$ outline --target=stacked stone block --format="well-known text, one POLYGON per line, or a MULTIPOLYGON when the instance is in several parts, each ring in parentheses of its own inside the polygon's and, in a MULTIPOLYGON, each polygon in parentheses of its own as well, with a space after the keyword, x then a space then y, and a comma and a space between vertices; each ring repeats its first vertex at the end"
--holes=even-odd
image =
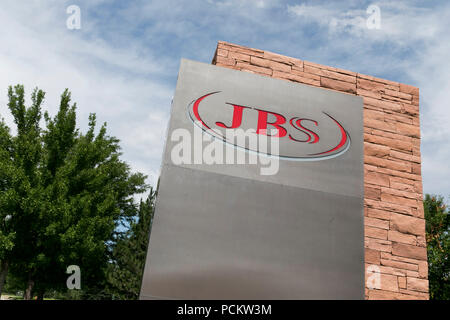
POLYGON ((212 63, 218 66, 239 70, 328 89, 363 97, 364 106, 364 206, 366 286, 365 293, 366 299, 428 299, 428 270, 426 246, 421 169, 419 109, 419 88, 354 72, 301 60, 266 51, 245 47, 225 42, 219 42, 212 63))

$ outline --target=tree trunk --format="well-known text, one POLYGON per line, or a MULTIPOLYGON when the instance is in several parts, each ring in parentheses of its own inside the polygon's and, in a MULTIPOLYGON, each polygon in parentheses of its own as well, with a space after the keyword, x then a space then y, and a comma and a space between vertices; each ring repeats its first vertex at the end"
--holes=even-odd
POLYGON ((37 294, 37 300, 44 300, 44 292, 45 291, 39 290, 37 294))
POLYGON ((0 297, 1 297, 3 290, 4 285, 6 280, 7 272, 8 274, 9 262, 7 261, 2 261, 0 264, 0 297))
POLYGON ((24 295, 24 300, 31 300, 33 296, 32 296, 34 284, 34 280, 30 279, 29 278, 27 285, 24 295))

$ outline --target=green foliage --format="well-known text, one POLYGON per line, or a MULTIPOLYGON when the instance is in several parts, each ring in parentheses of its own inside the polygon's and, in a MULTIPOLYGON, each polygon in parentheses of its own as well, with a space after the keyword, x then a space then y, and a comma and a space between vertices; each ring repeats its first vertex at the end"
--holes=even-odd
POLYGON ((4 123, 2 119, 0 122, 0 261, 5 261, 8 257, 14 246, 15 232, 10 226, 10 221, 12 217, 10 213, 11 208, 17 200, 14 188, 13 189, 14 167, 12 160, 12 138, 9 132, 9 128, 4 123))
POLYGON ((450 245, 450 217, 449 212, 441 196, 436 196, 427 194, 424 201, 424 207, 426 223, 426 234, 428 258, 430 295, 430 299, 445 300, 450 300, 450 263, 449 259, 450 245))
POLYGON ((45 96, 44 92, 37 89, 33 91, 30 108, 25 106, 24 87, 19 85, 8 90, 9 101, 8 106, 17 127, 17 135, 13 137, 4 123, 0 124, 0 261, 8 261, 14 279, 41 295, 54 290, 65 293, 67 276, 65 272, 68 265, 78 265, 82 273, 82 286, 84 297, 102 298, 107 281, 107 272, 111 254, 111 245, 118 236, 118 227, 134 221, 139 209, 132 196, 146 191, 145 176, 139 173, 131 173, 129 166, 120 159, 119 139, 107 135, 105 123, 96 131, 96 114, 90 114, 88 131, 83 135, 76 127, 76 104, 70 105, 71 97, 67 88, 62 95, 58 113, 53 119, 45 112, 46 129, 40 129, 41 105, 45 96))
POLYGON ((113 248, 112 255, 112 263, 109 264, 108 273, 108 291, 113 299, 138 299, 142 278, 146 256, 149 237, 153 215, 154 202, 156 194, 151 188, 148 198, 144 201, 140 202, 138 218, 137 221, 132 221, 129 230, 125 233, 120 235, 113 248))

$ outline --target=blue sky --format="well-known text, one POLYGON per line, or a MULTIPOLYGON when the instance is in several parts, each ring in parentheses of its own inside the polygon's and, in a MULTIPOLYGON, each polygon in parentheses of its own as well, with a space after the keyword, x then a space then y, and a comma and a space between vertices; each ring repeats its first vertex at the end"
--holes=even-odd
POLYGON ((420 87, 420 100, 422 140, 422 167, 424 192, 441 194, 448 198, 450 194, 450 141, 450 58, 450 1, 301 1, 257 0, 125 1, 85 0, 74 1, 1 0, 0 8, 0 114, 9 124, 13 124, 6 106, 7 86, 19 83, 25 84, 28 93, 37 86, 47 92, 45 107, 52 115, 56 112, 60 95, 67 86, 78 106, 78 125, 85 130, 89 112, 95 112, 99 122, 107 121, 110 134, 121 138, 125 161, 129 162, 133 169, 149 175, 149 182, 154 184, 158 176, 170 104, 175 88, 179 63, 181 57, 210 63, 218 40, 222 40, 409 84, 420 87), (81 30, 69 30, 66 26, 67 15, 66 10, 69 5, 78 5, 81 10, 81 30), (366 28, 367 9, 370 4, 378 5, 381 14, 380 30, 366 28))

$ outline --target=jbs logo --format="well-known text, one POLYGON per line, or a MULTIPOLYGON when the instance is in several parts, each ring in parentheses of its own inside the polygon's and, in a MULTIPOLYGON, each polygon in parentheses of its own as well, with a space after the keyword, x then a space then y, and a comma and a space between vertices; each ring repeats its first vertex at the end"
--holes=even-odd
POLYGON ((206 94, 192 101, 188 106, 189 118, 204 131, 225 143, 251 151, 262 152, 245 143, 227 140, 226 130, 234 129, 253 130, 254 135, 266 135, 272 138, 280 139, 280 148, 278 157, 283 159, 292 160, 309 161, 329 159, 342 155, 349 149, 351 143, 349 134, 340 122, 330 114, 319 109, 310 111, 306 115, 302 115, 302 107, 298 106, 298 114, 283 114, 270 110, 270 106, 260 106, 241 104, 221 98, 222 93, 219 91, 206 94))

